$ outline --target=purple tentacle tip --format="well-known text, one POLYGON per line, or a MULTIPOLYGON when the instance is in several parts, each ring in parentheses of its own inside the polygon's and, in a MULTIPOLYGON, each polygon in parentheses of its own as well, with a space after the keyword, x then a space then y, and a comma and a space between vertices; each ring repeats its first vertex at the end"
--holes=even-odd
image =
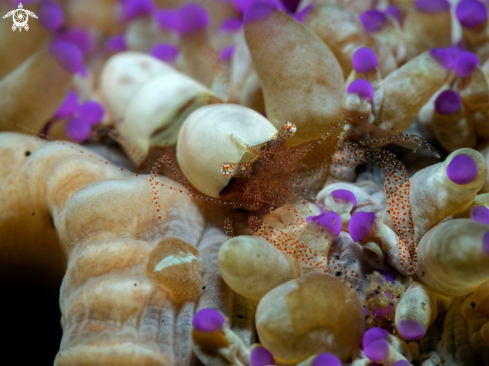
POLYGON ((470 76, 473 71, 479 64, 479 59, 474 53, 466 51, 462 51, 456 56, 454 60, 454 70, 456 74, 460 77, 466 77, 470 76))
POLYGON ((391 5, 384 10, 384 13, 394 18, 400 24, 402 24, 402 12, 399 6, 395 5, 391 5))
POLYGON ((78 46, 84 55, 90 53, 93 48, 93 43, 92 38, 90 34, 87 30, 80 28, 71 28, 64 31, 58 31, 55 38, 57 42, 62 41, 70 42, 78 46))
POLYGON ((82 58, 82 54, 79 48, 75 44, 68 42, 61 41, 53 44, 50 48, 50 52, 58 61, 65 70, 70 73, 74 74, 80 71, 84 68, 82 58))
POLYGON ((316 356, 313 361, 311 366, 341 366, 342 364, 338 357, 333 354, 329 353, 321 353, 316 356))
POLYGON ((102 106, 98 102, 92 101, 87 101, 79 106, 78 111, 78 116, 86 121, 91 125, 95 125, 99 123, 102 119, 104 115, 104 110, 102 106))
POLYGON ((477 0, 463 0, 458 3, 455 11, 455 15, 463 27, 469 29, 473 29, 485 22, 487 18, 487 10, 485 5, 481 2, 477 0))
POLYGON ((482 244, 482 248, 484 252, 488 255, 489 255, 489 232, 486 232, 484 236, 483 235, 482 244))
POLYGON ((246 23, 256 22, 264 20, 270 17, 278 8, 276 3, 270 0, 256 0, 249 5, 244 13, 243 22, 246 23))
POLYGON ((54 115, 53 118, 58 119, 62 119, 70 116, 75 113, 78 103, 78 97, 76 92, 71 90, 72 91, 69 91, 65 99, 54 115))
POLYGON ((446 90, 439 94, 435 101, 435 108, 436 112, 442 115, 447 115, 452 114, 456 112, 460 109, 462 104, 460 95, 455 91, 450 89, 446 90))
POLYGON ((181 34, 187 34, 195 32, 204 29, 209 25, 210 21, 210 16, 205 8, 197 4, 193 3, 190 3, 178 9, 177 14, 176 30, 181 34))
POLYGON ((401 320, 397 325, 400 334, 404 339, 412 341, 420 339, 425 335, 425 329, 423 325, 415 321, 411 320, 401 320))
POLYGON ((372 227, 375 220, 375 212, 357 212, 353 214, 349 223, 348 228, 350 235, 355 242, 357 242, 365 238, 369 233, 372 227))
POLYGON ((434 48, 429 51, 431 56, 437 63, 448 71, 452 70, 453 64, 453 59, 449 51, 445 49, 441 48, 434 48))
POLYGON ((154 57, 165 62, 170 63, 174 62, 176 59, 179 53, 179 51, 177 47, 171 44, 167 43, 162 43, 157 45, 152 49, 151 54, 154 57))
POLYGON ((351 94, 353 93, 358 95, 362 98, 365 99, 372 100, 374 95, 374 90, 371 84, 371 83, 366 80, 362 79, 358 79, 354 81, 348 86, 347 91, 350 95, 351 94))
POLYGON ((155 12, 154 17, 156 21, 161 29, 170 30, 176 30, 176 18, 177 16, 175 11, 166 9, 160 9, 155 12))
POLYGON ((400 360, 396 362, 392 365, 395 366, 411 366, 411 363, 406 360, 400 360))
POLYGON ((353 207, 352 208, 356 207, 357 202, 355 196, 351 191, 343 189, 339 189, 331 192, 332 197, 337 201, 349 201, 353 203, 353 207))
POLYGON ((295 19, 300 22, 303 22, 308 13, 313 9, 313 5, 311 4, 309 5, 308 5, 300 11, 294 15, 294 19, 295 19))
POLYGON ((312 221, 322 226, 327 229, 335 235, 337 236, 340 233, 342 224, 340 216, 335 212, 331 211, 327 212, 324 212, 319 215, 312 218, 312 221))
POLYGON ((90 137, 91 131, 91 127, 88 122, 81 118, 72 118, 66 126, 66 132, 69 138, 74 141, 80 143, 84 142, 90 137))
POLYGON ((458 44, 456 44, 445 48, 452 57, 452 59, 456 59, 454 58, 459 54, 465 50, 458 44))
POLYGON ((221 60, 225 61, 230 60, 233 55, 235 50, 235 46, 234 45, 230 45, 225 47, 221 50, 219 55, 221 60))
POLYGON ((484 206, 476 206, 471 212, 471 218, 473 221, 489 225, 489 209, 484 206))
POLYGON ((256 347, 251 351, 250 356, 251 365, 254 366, 261 366, 274 365, 275 361, 272 355, 266 348, 262 347, 256 347))
POLYGON ((201 332, 213 332, 218 330, 224 325, 225 321, 224 317, 221 313, 214 309, 206 308, 201 310, 194 316, 192 324, 194 329, 201 332))
POLYGON ((38 15, 39 23, 45 28, 51 31, 54 31, 60 28, 63 23, 63 13, 59 5, 53 2, 49 1, 42 1, 39 5, 38 12, 37 10, 38 15))
POLYGON ((141 16, 144 16, 152 13, 154 9, 154 5, 152 0, 123 0, 123 15, 125 20, 131 20, 141 16))
POLYGON ((416 0, 415 5, 415 7, 418 11, 429 14, 434 14, 443 12, 451 10, 450 9, 450 4, 448 0, 416 0))
POLYGON ((460 185, 467 184, 473 181, 477 176, 478 172, 477 163, 473 158, 466 154, 459 154, 453 158, 446 168, 446 172, 449 179, 453 182, 460 185))
POLYGON ((365 355, 372 361, 377 362, 383 360, 388 354, 389 349, 389 345, 386 339, 385 338, 382 338, 375 340, 370 343, 366 346, 364 348, 365 355))
POLYGON ((367 32, 372 33, 380 31, 383 27, 387 21, 387 17, 383 12, 376 10, 366 10, 358 16, 363 26, 367 31, 367 32))
POLYGON ((125 38, 123 34, 119 35, 117 35, 112 37, 107 41, 106 46, 107 50, 110 51, 124 51, 127 49, 127 45, 125 41, 125 38))
POLYGON ((365 73, 376 69, 378 65, 378 60, 376 55, 374 51, 366 47, 364 47, 357 50, 354 54, 352 59, 352 63, 353 67, 357 72, 361 73, 365 73))
POLYGON ((365 332, 362 338, 362 349, 366 347, 371 343, 377 340, 382 339, 386 339, 389 333, 386 329, 378 327, 372 327, 365 332))
POLYGON ((230 32, 236 32, 240 30, 242 26, 242 21, 238 18, 231 17, 223 21, 219 28, 219 31, 223 33, 230 32))

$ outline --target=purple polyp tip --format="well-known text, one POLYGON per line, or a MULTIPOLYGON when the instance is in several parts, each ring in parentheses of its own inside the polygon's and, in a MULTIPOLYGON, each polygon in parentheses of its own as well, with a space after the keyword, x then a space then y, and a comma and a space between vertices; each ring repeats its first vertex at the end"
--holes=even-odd
POLYGON ((479 59, 474 53, 466 51, 462 51, 455 57, 454 64, 454 70, 456 74, 460 77, 466 77, 470 76, 473 71, 479 64, 479 59))
POLYGON ((340 216, 335 212, 331 211, 327 212, 324 212, 319 215, 312 218, 312 221, 322 226, 327 229, 335 235, 337 236, 340 233, 342 224, 340 216))
POLYGON ((242 13, 244 13, 248 7, 254 0, 234 0, 233 2, 236 8, 242 13))
POLYGON ((430 54, 433 59, 441 66, 447 70, 451 70, 453 66, 453 59, 450 53, 448 50, 441 48, 434 48, 430 50, 430 54))
POLYGON ((361 73, 365 73, 376 69, 378 65, 378 60, 376 55, 374 51, 369 48, 365 47, 357 50, 354 54, 352 59, 352 63, 353 67, 357 72, 361 73))
POLYGON ((65 99, 54 115, 53 118, 58 119, 62 119, 71 116, 76 111, 78 103, 78 97, 75 91, 69 91, 65 99))
POLYGON ((125 20, 131 20, 138 17, 147 15, 153 12, 154 8, 154 4, 153 4, 152 0, 123 0, 123 15, 125 20))
POLYGON ((465 50, 458 44, 450 46, 446 48, 445 48, 452 58, 453 60, 459 54, 465 50))
POLYGON ((251 365, 254 366, 261 366, 274 365, 275 363, 274 359, 272 355, 266 348, 262 347, 256 347, 251 351, 250 356, 251 365))
POLYGON ((386 329, 378 327, 374 327, 369 329, 364 333, 362 340, 362 346, 364 349, 371 343, 377 340, 382 339, 386 339, 388 335, 388 331, 386 329))
POLYGON ((479 1, 475 0, 463 0, 457 4, 455 12, 456 17, 464 28, 471 29, 475 28, 485 22, 487 18, 487 10, 485 5, 479 1))
POLYGON ((341 201, 348 201, 353 203, 353 207, 352 208, 356 207, 357 202, 355 196, 351 191, 343 189, 339 189, 331 192, 332 197, 336 200, 341 201))
POLYGON ((478 172, 477 163, 473 158, 466 154, 459 154, 453 158, 446 168, 446 172, 449 179, 453 182, 460 185, 467 184, 473 181, 477 176, 478 172))
POLYGON ((374 91, 372 86, 371 83, 366 80, 362 79, 358 79, 354 81, 348 86, 347 91, 349 94, 353 94, 353 93, 358 95, 362 98, 364 99, 371 100, 373 99, 374 91))
POLYGON ((249 5, 244 14, 243 21, 245 23, 256 22, 264 20, 271 16, 271 15, 277 8, 277 4, 270 0, 256 0, 249 5))
POLYGON ((79 47, 83 54, 87 54, 91 52, 93 45, 92 38, 90 34, 87 30, 79 28, 71 28, 71 29, 60 31, 56 34, 56 41, 64 41, 73 43, 79 47))
POLYGON ((392 365, 395 366, 411 366, 411 363, 406 360, 400 360, 396 362, 392 365))
POLYGON ((99 123, 102 119, 104 114, 104 110, 102 106, 98 103, 94 101, 88 101, 79 106, 78 111, 78 116, 86 121, 91 125, 95 125, 99 123))
POLYGON ((368 344, 364 349, 365 355, 372 361, 377 362, 382 360, 387 356, 389 349, 389 345, 386 339, 382 338, 381 339, 375 340, 368 344))
POLYGON ((462 104, 460 95, 454 90, 448 89, 439 94, 435 101, 435 108, 436 112, 442 115, 449 115, 454 113, 458 111, 462 104))
POLYGON ((294 19, 295 19, 300 22, 303 22, 307 14, 313 9, 313 5, 311 4, 309 5, 308 5, 303 9, 294 15, 294 19))
POLYGON ((171 44, 167 43, 161 43, 163 44, 156 45, 151 52, 152 56, 161 60, 168 63, 171 63, 175 61, 179 53, 179 51, 177 47, 171 44))
POLYGON ((201 332, 213 332, 220 329, 224 324, 225 320, 221 313, 214 309, 206 308, 201 310, 194 316, 192 324, 194 329, 201 332))
POLYGON ((489 209, 484 206, 476 206, 471 212, 471 218, 473 221, 489 225, 489 209))
POLYGON ((412 341, 420 339, 425 335, 425 329, 423 325, 415 321, 411 320, 401 320, 397 325, 400 334, 404 339, 412 341))
POLYGON ((210 18, 208 13, 205 8, 197 4, 191 3, 178 9, 177 14, 176 30, 181 34, 187 34, 195 32, 203 29, 207 27, 210 22, 210 18))
POLYGON ((402 12, 400 7, 396 5, 390 5, 392 6, 388 6, 384 11, 384 13, 394 18, 400 25, 402 22, 402 12))
POLYGON ((429 14, 434 14, 443 12, 451 10, 450 9, 450 4, 448 0, 416 0, 415 5, 415 7, 418 11, 429 14))
POLYGON ((489 232, 486 232, 484 236, 483 235, 482 244, 482 248, 484 252, 488 255, 489 255, 489 232))
POLYGON ((242 26, 242 21, 238 18, 236 18, 232 17, 234 18, 229 18, 224 21, 221 25, 219 29, 219 31, 224 33, 229 32, 236 32, 240 30, 242 26))
POLYGON ((235 46, 234 45, 230 45, 225 47, 220 51, 220 59, 224 61, 230 60, 233 55, 235 50, 235 46))
POLYGON ((61 41, 53 44, 50 48, 50 52, 58 61, 65 70, 73 74, 78 72, 82 70, 83 68, 82 54, 79 48, 75 44, 68 42, 61 41))
POLYGON ((311 365, 312 366, 341 366, 342 364, 338 357, 333 354, 327 353, 321 353, 316 356, 313 361, 311 365))
POLYGON ((355 242, 357 242, 365 238, 369 233, 375 220, 375 212, 355 212, 351 218, 349 223, 348 228, 350 235, 355 242))
POLYGON ((108 40, 106 46, 109 51, 124 51, 128 48, 125 41, 125 37, 122 33, 122 35, 118 35, 114 36, 108 40))
POLYGON ((380 11, 376 10, 366 10, 358 16, 363 26, 367 31, 371 33, 380 31, 383 27, 387 21, 386 15, 380 11))
POLYGON ((88 122, 81 118, 72 118, 66 126, 66 132, 69 138, 74 141, 80 143, 84 142, 90 137, 91 131, 91 127, 88 122))
POLYGON ((43 27, 51 31, 57 30, 63 23, 63 13, 59 5, 50 1, 41 1, 37 10, 39 22, 43 27))
POLYGON ((154 17, 158 24, 160 28, 168 30, 176 30, 176 16, 177 18, 176 12, 172 10, 162 9, 155 12, 154 17))

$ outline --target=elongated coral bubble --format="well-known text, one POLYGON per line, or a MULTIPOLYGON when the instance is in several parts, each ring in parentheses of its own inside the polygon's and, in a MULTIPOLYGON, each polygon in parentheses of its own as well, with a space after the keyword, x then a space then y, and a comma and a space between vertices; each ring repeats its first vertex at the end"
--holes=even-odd
POLYGON ((66 133, 70 139, 76 142, 81 143, 87 140, 90 136, 91 132, 91 128, 88 122, 81 118, 72 118, 68 123, 66 127, 66 133))
POLYGON ((489 225, 489 209, 484 206, 478 206, 471 210, 471 218, 473 221, 489 225))
POLYGON ((442 12, 449 11, 450 9, 450 4, 448 0, 416 0, 415 5, 415 7, 418 11, 429 14, 434 14, 442 12))
POLYGON ((175 46, 171 44, 167 43, 160 43, 153 48, 151 52, 151 55, 156 58, 165 62, 169 63, 173 63, 176 59, 179 53, 179 49, 175 46))
POLYGON ((387 21, 387 17, 381 11, 375 10, 366 10, 358 16, 363 26, 368 32, 372 33, 380 31, 383 27, 387 21))
POLYGON ((463 0, 458 3, 455 12, 455 14, 460 23, 464 28, 471 29, 475 28, 485 22, 487 18, 487 11, 486 7, 482 2, 475 0, 463 0))
POLYGON ((478 171, 477 164, 473 158, 466 154, 459 154, 453 158, 446 168, 446 172, 449 179, 453 182, 460 185, 467 184, 471 182, 477 177, 478 171))
POLYGON ((374 91, 372 86, 371 83, 366 80, 362 79, 359 79, 355 80, 348 86, 347 91, 350 94, 356 94, 365 99, 371 100, 373 99, 374 91))
POLYGON ((359 241, 366 237, 369 233, 375 220, 375 213, 371 212, 357 212, 352 215, 348 228, 350 235, 355 242, 359 241))
POLYGON ((64 69, 68 72, 73 74, 79 72, 84 68, 82 58, 82 54, 79 48, 74 44, 70 42, 65 42, 61 41, 53 44, 50 48, 50 52, 58 61, 64 69))
POLYGON ((203 7, 194 3, 190 3, 180 8, 177 12, 177 16, 176 29, 178 33, 182 34, 187 34, 195 32, 203 29, 207 27, 210 22, 210 18, 207 10, 203 7))
POLYGON ((251 351, 250 356, 251 365, 254 366, 261 366, 274 365, 275 361, 272 355, 266 348, 262 347, 256 347, 251 351))
POLYGON ((37 10, 39 22, 43 27, 51 31, 54 31, 60 28, 63 23, 63 13, 59 5, 53 2, 49 1, 41 1, 37 10))
POLYGON ((413 341, 420 339, 424 336, 425 332, 424 326, 416 321, 410 320, 401 320, 397 325, 400 334, 404 339, 413 341))
POLYGON ((233 56, 235 50, 235 46, 234 45, 230 45, 225 47, 221 50, 219 55, 221 60, 227 61, 228 60, 233 56))
POLYGON ((488 232, 483 236, 482 243, 482 248, 484 252, 488 255, 489 255, 489 232, 488 232))
POLYGON ((98 102, 92 101, 86 101, 78 107, 78 116, 86 121, 91 125, 95 125, 99 123, 102 119, 104 114, 104 110, 102 106, 98 102))
POLYGON ((127 45, 125 39, 125 37, 122 33, 121 35, 117 35, 112 37, 107 41, 106 45, 106 49, 109 51, 123 51, 127 50, 127 45))
POLYGON ((352 63, 353 67, 357 72, 361 73, 365 73, 376 69, 378 65, 378 60, 376 55, 374 51, 367 47, 364 47, 357 50, 354 54, 352 59, 352 63))
POLYGON ((194 317, 192 323, 194 329, 201 332, 211 332, 215 331, 219 329, 224 325, 225 321, 224 317, 221 313, 214 309, 208 308, 204 308, 197 313, 194 317))
POLYGON ((391 5, 384 10, 384 13, 396 19, 399 24, 402 24, 402 12, 399 6, 395 5, 391 5))
POLYGON ((450 89, 446 90, 439 94, 435 101, 435 109, 439 114, 443 115, 447 115, 452 114, 458 111, 462 104, 460 95, 455 91, 450 89))
POLYGON ((125 20, 131 20, 138 17, 147 15, 152 13, 154 9, 154 5, 152 0, 125 0, 122 2, 123 6, 123 15, 125 20))
POLYGON ((337 213, 332 211, 328 211, 330 212, 325 212, 319 215, 312 218, 312 222, 313 221, 327 229, 335 235, 339 235, 341 228, 342 222, 341 224, 341 219, 337 213))
POLYGON ((351 208, 355 208, 357 203, 355 195, 350 191, 348 190, 343 189, 339 189, 331 192, 332 197, 337 201, 349 201, 353 203, 353 207, 351 208))
POLYGON ((477 56, 473 53, 468 51, 463 51, 456 56, 454 60, 454 70, 456 74, 460 77, 466 77, 470 76, 473 71, 479 64, 479 60, 477 56))
POLYGON ((430 54, 433 59, 441 66, 447 70, 451 70, 453 66, 453 59, 451 55, 448 51, 448 50, 441 48, 434 48, 430 50, 430 54))
POLYGON ((362 338, 362 348, 364 349, 371 343, 377 340, 382 339, 386 339, 389 333, 386 329, 378 327, 372 327, 365 332, 362 338))
POLYGON ((245 24, 246 23, 262 21, 270 17, 273 12, 277 9, 277 4, 270 0, 256 0, 249 5, 244 14, 243 20, 245 24))
POLYGON ((300 11, 294 15, 294 19, 295 19, 300 22, 303 22, 307 14, 313 9, 313 5, 311 4, 308 5, 300 11))
POLYGON ((76 92, 72 90, 70 90, 67 95, 65 99, 54 115, 53 118, 58 119, 60 119, 68 117, 74 114, 77 108, 78 104, 78 96, 76 92))
POLYGON ((56 32, 55 41, 63 41, 70 42, 78 46, 82 53, 85 55, 91 52, 93 48, 93 42, 92 38, 90 34, 87 30, 80 28, 72 28, 65 30, 56 32))
POLYGON ((395 366, 411 366, 411 363, 406 360, 400 360, 396 362, 392 365, 395 366))
POLYGON ((316 356, 313 361, 311 366, 341 366, 342 364, 338 357, 333 354, 329 353, 321 353, 316 356))
POLYGON ((223 22, 220 26, 219 29, 220 32, 235 32, 239 31, 242 27, 242 21, 238 18, 233 17, 225 20, 223 22))
POLYGON ((389 345, 387 341, 387 340, 382 338, 374 341, 368 344, 364 349, 365 355, 372 361, 377 362, 382 360, 387 356, 389 349, 389 345))

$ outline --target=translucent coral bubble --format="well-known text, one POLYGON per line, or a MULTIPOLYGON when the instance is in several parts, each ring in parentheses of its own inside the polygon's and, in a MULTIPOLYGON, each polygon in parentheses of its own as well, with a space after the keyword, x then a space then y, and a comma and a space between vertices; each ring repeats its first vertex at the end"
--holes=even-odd
POLYGON ((210 21, 210 17, 206 9, 198 4, 190 3, 180 8, 177 12, 177 20, 175 25, 176 31, 182 34, 187 34, 198 31, 205 28, 209 25, 210 21))
POLYGON ((404 339, 414 341, 422 338, 425 333, 425 329, 423 325, 415 321, 411 320, 401 320, 397 325, 400 334, 404 339))
POLYGON ((458 111, 462 104, 460 95, 456 91, 448 89, 450 90, 446 90, 439 94, 435 101, 435 109, 439 114, 443 115, 447 115, 452 114, 458 111))
POLYGON ((374 341, 368 344, 364 349, 365 354, 371 361, 378 362, 382 360, 387 356, 389 349, 389 345, 386 339, 382 338, 374 341))
POLYGON ((82 54, 79 48, 75 44, 68 42, 61 41, 53 44, 50 48, 50 52, 58 61, 65 70, 73 74, 79 72, 84 69, 82 58, 82 54))
POLYGON ((465 51, 458 53, 454 60, 454 70, 457 75, 461 77, 468 77, 479 64, 479 60, 477 56, 473 53, 468 51, 465 51))
POLYGON ((351 218, 349 223, 348 228, 350 235, 355 242, 359 241, 366 237, 369 233, 375 220, 375 212, 355 212, 351 218))
POLYGON ((104 114, 104 110, 102 106, 98 102, 92 101, 87 101, 80 105, 78 109, 78 116, 86 121, 91 125, 95 125, 99 123, 102 119, 104 114))
POLYGON ((352 63, 354 70, 361 73, 365 73, 376 69, 378 65, 378 60, 376 55, 374 51, 367 47, 364 47, 357 50, 354 54, 352 59, 352 63))
POLYGON ((235 32, 239 31, 242 27, 242 21, 238 18, 232 17, 223 21, 219 28, 219 31, 224 33, 225 32, 235 32))
POLYGON ((429 14, 434 14, 442 12, 449 11, 450 9, 450 4, 448 0, 416 0, 415 5, 415 7, 418 11, 429 14))
POLYGON ((453 66, 453 59, 449 51, 445 49, 441 48, 434 48, 430 50, 430 54, 433 59, 441 66, 447 70, 451 70, 453 66))
POLYGON ((74 141, 81 143, 87 140, 90 136, 91 132, 91 128, 88 122, 81 118, 72 118, 68 123, 66 127, 66 132, 69 138, 74 141))
POLYGON ((219 55, 221 60, 226 61, 231 59, 233 55, 235 50, 235 46, 234 45, 230 45, 225 47, 220 51, 219 55))
POLYGON ((458 3, 455 12, 455 14, 462 26, 468 29, 473 29, 485 22, 487 18, 487 11, 486 7, 482 2, 475 0, 463 0, 458 3))
POLYGON ((45 28, 49 30, 54 31, 60 28, 63 23, 63 13, 59 5, 53 2, 49 1, 42 1, 39 5, 39 7, 37 11, 38 15, 39 23, 45 28))
POLYGON ((72 90, 70 91, 69 91, 65 99, 54 115, 53 118, 58 119, 60 119, 68 117, 74 114, 77 108, 78 104, 78 96, 76 92, 72 90))
POLYGON ((453 182, 460 185, 467 184, 471 182, 477 177, 478 171, 477 164, 473 158, 466 154, 459 154, 453 158, 446 168, 446 172, 449 179, 453 182))
POLYGON ((262 347, 256 347, 251 351, 250 356, 251 365, 254 366, 261 366, 274 365, 275 361, 272 355, 266 348, 262 347))
POLYGON ((358 16, 363 26, 368 32, 372 33, 380 31, 383 27, 387 21, 386 15, 380 11, 376 10, 366 10, 358 16))
POLYGON ((192 323, 194 329, 201 332, 211 332, 215 331, 219 329, 224 325, 225 321, 224 317, 221 313, 214 309, 208 308, 204 308, 197 313, 194 317, 192 323))
POLYGON ((342 364, 338 357, 330 353, 321 353, 316 356, 313 361, 311 366, 341 366, 342 364))
POLYGON ((93 41, 90 33, 88 30, 81 28, 70 28, 65 30, 57 32, 55 37, 56 41, 63 41, 70 42, 78 46, 82 53, 85 55, 91 52, 93 48, 93 41))
POLYGON ((125 20, 131 20, 138 17, 147 15, 152 13, 154 9, 154 5, 152 0, 125 0, 122 2, 123 8, 123 16, 125 20))
POLYGON ((151 55, 156 58, 165 62, 169 63, 173 63, 176 59, 179 53, 179 49, 175 46, 171 44, 167 43, 160 43, 153 48, 151 52, 151 55))
POLYGON ((471 218, 473 221, 489 225, 489 209, 483 206, 476 206, 471 212, 471 218))
POLYGON ((378 327, 374 327, 369 329, 364 333, 362 340, 362 346, 364 349, 371 343, 377 340, 382 339, 386 339, 389 333, 386 329, 378 327))
POLYGON ((373 87, 372 87, 371 83, 366 80, 362 79, 359 79, 355 80, 348 86, 347 91, 350 94, 356 94, 362 98, 364 99, 371 100, 373 99, 374 91, 373 87))
POLYGON ((339 189, 331 192, 331 196, 337 201, 349 201, 353 203, 353 207, 352 208, 356 207, 357 202, 355 196, 351 191, 343 189, 339 189))
POLYGON ((245 24, 246 23, 262 21, 268 18, 277 9, 277 5, 274 1, 270 0, 256 0, 249 5, 244 14, 243 20, 245 24))
POLYGON ((325 212, 319 215, 312 218, 312 221, 322 226, 330 231, 335 235, 339 235, 339 234, 341 230, 341 219, 339 215, 335 212, 331 211, 327 212, 325 212))

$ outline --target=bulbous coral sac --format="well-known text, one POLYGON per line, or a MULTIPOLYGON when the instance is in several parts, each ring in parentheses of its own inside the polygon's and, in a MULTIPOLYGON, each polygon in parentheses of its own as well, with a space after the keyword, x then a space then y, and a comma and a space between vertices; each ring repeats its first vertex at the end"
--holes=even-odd
POLYGON ((329 275, 320 273, 310 273, 295 280, 290 281, 274 289, 262 298, 258 306, 256 316, 256 322, 258 334, 262 343, 273 355, 278 362, 292 364, 300 362, 317 353, 326 352, 335 353, 343 362, 349 358, 353 349, 359 347, 365 328, 363 309, 357 293, 351 290, 341 281, 329 275))
POLYGON ((251 3, 244 16, 244 32, 253 63, 262 86, 267 116, 276 128, 280 128, 285 122, 290 121, 297 126, 297 134, 288 141, 288 146, 297 146, 322 137, 332 128, 342 122, 344 118, 340 111, 345 99, 346 93, 342 70, 335 56, 324 42, 308 28, 282 12, 275 9, 273 3, 261 0, 251 3), (260 13, 261 8, 268 9, 267 17, 258 17, 253 14, 260 13))

